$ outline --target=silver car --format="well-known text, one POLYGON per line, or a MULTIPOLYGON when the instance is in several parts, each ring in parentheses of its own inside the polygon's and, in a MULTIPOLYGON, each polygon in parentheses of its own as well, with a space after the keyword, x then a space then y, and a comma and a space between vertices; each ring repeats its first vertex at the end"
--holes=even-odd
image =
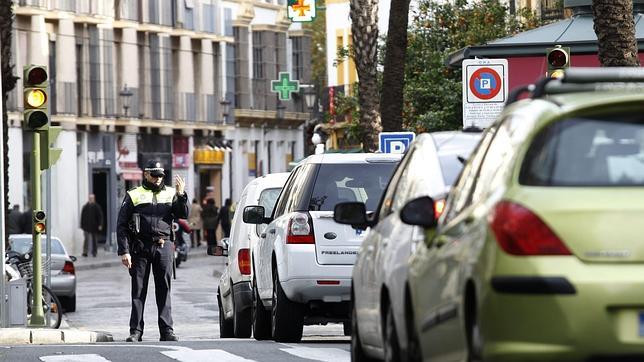
MULTIPOLYGON (((51 237, 51 288, 53 292, 59 299, 65 312, 74 312, 76 309, 76 280, 74 263, 77 258, 68 254, 60 239, 56 237, 51 237)), ((32 234, 13 234, 9 236, 9 249, 23 254, 32 251, 32 234)), ((46 252, 46 236, 42 235, 41 244, 43 259, 46 252)))
MULTIPOLYGON (((355 227, 371 227, 362 244, 352 274, 352 360, 362 360, 370 357, 381 358, 387 361, 396 360, 407 360, 407 320, 405 312, 407 297, 408 259, 424 234, 422 228, 406 224, 401 220, 399 212, 409 200, 428 195, 438 201, 444 199, 461 170, 463 164, 480 140, 481 132, 463 132, 453 131, 419 135, 410 147, 390 181, 376 213, 367 215, 365 211, 369 209, 357 203, 339 204, 335 210, 335 220, 340 223, 351 224, 355 227)), ((442 210, 435 210, 437 215, 442 210)))

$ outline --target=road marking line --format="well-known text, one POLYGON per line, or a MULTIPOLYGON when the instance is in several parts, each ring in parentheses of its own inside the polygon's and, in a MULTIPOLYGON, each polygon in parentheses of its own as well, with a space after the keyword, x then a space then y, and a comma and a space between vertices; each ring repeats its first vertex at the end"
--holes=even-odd
POLYGON ((200 350, 178 351, 163 351, 161 353, 175 360, 183 362, 208 362, 212 361, 223 362, 254 362, 254 360, 250 360, 222 350, 214 349, 209 350, 200 350))
POLYGON ((336 348, 313 348, 287 344, 290 348, 285 348, 280 350, 299 357, 307 359, 325 362, 329 362, 350 361, 350 352, 336 348))
POLYGON ((98 354, 81 354, 79 355, 57 355, 41 356, 40 360, 44 362, 111 362, 98 354))

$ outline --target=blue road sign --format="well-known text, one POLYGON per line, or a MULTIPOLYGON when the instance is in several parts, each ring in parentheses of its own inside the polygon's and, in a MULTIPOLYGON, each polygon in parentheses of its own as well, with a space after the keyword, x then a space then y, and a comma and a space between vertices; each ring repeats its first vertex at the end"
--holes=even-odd
POLYGON ((414 139, 416 134, 412 132, 383 132, 379 134, 379 148, 380 152, 385 153, 404 153, 414 139))

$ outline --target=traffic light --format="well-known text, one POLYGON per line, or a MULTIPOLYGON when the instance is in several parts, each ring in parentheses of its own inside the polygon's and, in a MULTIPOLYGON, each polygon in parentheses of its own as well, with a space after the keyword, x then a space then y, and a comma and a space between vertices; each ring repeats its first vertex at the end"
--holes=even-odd
POLYGON ((52 145, 55 141, 61 131, 62 127, 58 126, 49 126, 44 129, 40 134, 40 169, 45 170, 51 167, 59 158, 62 152, 62 148, 53 148, 52 145))
POLYGON ((547 70, 547 76, 553 78, 561 78, 564 74, 564 70, 570 66, 570 48, 558 45, 553 48, 549 48, 546 50, 547 70))
POLYGON ((47 67, 38 65, 26 65, 23 70, 24 102, 24 109, 23 114, 24 128, 29 131, 34 131, 41 130, 49 124, 48 98, 48 85, 49 81, 48 76, 47 67))
POLYGON ((33 229, 35 233, 40 234, 45 232, 46 230, 46 225, 45 223, 46 219, 46 215, 44 211, 40 210, 35 210, 33 213, 33 229))

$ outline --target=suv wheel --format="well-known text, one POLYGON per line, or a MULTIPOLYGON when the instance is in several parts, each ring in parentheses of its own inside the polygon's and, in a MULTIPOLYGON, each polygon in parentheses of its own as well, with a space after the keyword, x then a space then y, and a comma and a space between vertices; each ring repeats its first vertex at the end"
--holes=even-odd
POLYGON ((235 338, 251 338, 251 311, 249 307, 244 310, 241 309, 236 302, 233 296, 233 326, 234 334, 235 338))
POLYGON ((256 340, 266 340, 271 338, 271 313, 267 311, 262 302, 259 295, 255 282, 254 281, 252 289, 252 331, 253 335, 256 340))
POLYGON ((234 338, 233 320, 226 320, 223 309, 222 304, 221 298, 219 297, 219 293, 218 291, 217 302, 218 300, 219 316, 220 338, 234 338))
POLYGON ((277 270, 275 270, 273 280, 273 288, 271 320, 272 328, 272 338, 277 342, 287 342, 296 343, 301 341, 303 329, 303 315, 302 306, 298 303, 290 301, 286 296, 279 281, 277 270))
POLYGON ((384 352, 385 358, 383 359, 387 362, 400 362, 400 349, 395 324, 393 310, 391 304, 390 304, 386 312, 384 331, 384 352))
POLYGON ((359 336, 358 323, 357 315, 354 303, 352 303, 351 331, 351 362, 371 362, 375 360, 367 356, 362 347, 361 341, 359 336))

